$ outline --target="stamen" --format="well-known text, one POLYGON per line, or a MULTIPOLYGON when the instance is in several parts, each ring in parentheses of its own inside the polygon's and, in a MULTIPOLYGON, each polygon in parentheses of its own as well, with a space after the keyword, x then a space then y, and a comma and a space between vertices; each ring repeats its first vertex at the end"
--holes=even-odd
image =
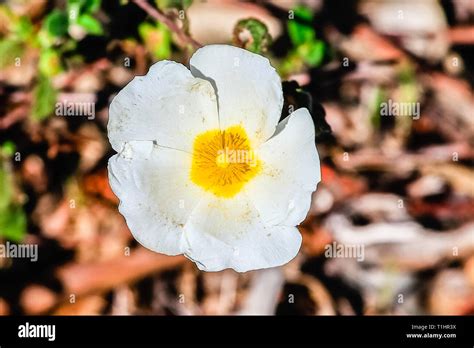
POLYGON ((204 132, 196 136, 194 143, 192 163, 190 176, 192 181, 196 184, 211 192, 217 196, 229 198, 237 194, 243 187, 246 183, 257 175, 261 168, 261 163, 252 149, 245 130, 240 126, 233 126, 223 130, 212 130, 204 132))

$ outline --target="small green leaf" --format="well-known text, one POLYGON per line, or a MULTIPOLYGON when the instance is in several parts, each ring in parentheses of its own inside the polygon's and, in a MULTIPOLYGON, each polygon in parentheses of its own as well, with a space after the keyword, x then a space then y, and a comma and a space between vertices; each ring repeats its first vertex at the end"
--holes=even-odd
POLYGON ((13 39, 5 39, 0 41, 0 68, 4 68, 11 65, 15 64, 15 59, 22 56, 24 50, 24 46, 22 45, 20 41, 13 39))
POLYGON ((75 1, 69 1, 67 7, 67 11, 69 19, 69 23, 72 24, 77 23, 81 9, 80 10, 81 5, 79 2, 75 1))
POLYGON ((56 101, 57 93, 51 83, 50 79, 44 75, 40 75, 34 90, 34 100, 32 108, 32 117, 37 120, 41 120, 51 115, 54 110, 55 105, 56 101))
POLYGON ((16 144, 11 141, 6 141, 1 145, 0 150, 0 155, 2 154, 5 156, 9 157, 13 155, 15 151, 16 146, 14 145, 16 144))
POLYGON ((325 52, 325 45, 323 41, 317 40, 313 40, 315 41, 310 41, 300 45, 297 49, 298 54, 302 57, 306 64, 312 67, 320 65, 323 60, 325 52))
POLYGON ((314 28, 310 25, 313 18, 313 14, 309 8, 303 6, 299 6, 294 9, 294 18, 289 20, 287 25, 288 33, 293 45, 297 46, 307 42, 312 41, 315 37, 314 28), (308 22, 307 24, 303 22, 308 22))
POLYGON ((38 43, 42 48, 46 48, 51 47, 53 46, 56 40, 56 38, 49 33, 45 28, 42 28, 38 33, 36 38, 38 43))
POLYGON ((62 71, 60 55, 55 50, 50 48, 42 51, 40 55, 38 67, 41 74, 50 77, 56 75, 62 71))
POLYGON ((3 159, 1 163, 0 161, 0 192, 2 193, 0 196, 0 215, 9 205, 11 200, 12 194, 12 181, 6 166, 3 162, 3 159))
POLYGON ((96 12, 100 9, 102 0, 67 0, 67 5, 68 11, 74 10, 77 15, 82 14, 91 14, 96 12))
POLYGON ((19 18, 19 19, 15 24, 13 30, 15 34, 20 40, 25 41, 33 34, 33 26, 29 18, 23 16, 19 18))
POLYGON ((26 217, 23 209, 12 201, 13 197, 13 179, 12 174, 5 162, 1 159, 0 166, 0 192, 2 193, 0 196, 0 237, 15 241, 21 241, 26 231, 26 217))
POLYGON ((287 55, 282 61, 280 65, 279 66, 279 72, 283 77, 287 77, 292 74, 295 73, 302 71, 304 67, 304 62, 302 57, 294 50, 291 50, 287 55))
POLYGON ((4 210, 0 212, 0 236, 9 240, 16 242, 22 241, 26 232, 27 222, 26 216, 21 206, 11 205, 4 210))
POLYGON ((67 32, 68 28, 68 19, 67 15, 63 12, 59 10, 53 10, 46 18, 44 24, 45 28, 49 34, 56 37, 60 37, 64 36, 67 32))
POLYGON ((85 29, 88 34, 95 35, 101 35, 103 34, 103 30, 102 25, 99 21, 90 15, 88 14, 83 14, 78 18, 77 23, 85 29))
POLYGON ((385 102, 386 95, 383 89, 379 87, 378 86, 374 92, 374 95, 372 101, 372 102, 369 106, 369 120, 371 124, 374 129, 379 129, 381 125, 381 113, 382 103, 385 102))
POLYGON ((293 11, 296 16, 306 21, 312 21, 313 19, 313 14, 312 9, 306 6, 302 5, 299 5, 295 7, 293 11))
POLYGON ((83 13, 94 13, 98 11, 100 9, 101 5, 101 0, 85 0, 81 10, 82 10, 83 13))
POLYGON ((234 28, 233 37, 234 44, 255 53, 262 53, 266 52, 272 40, 267 27, 264 23, 257 19, 250 18, 248 19, 244 19, 239 21, 234 28))
POLYGON ((156 26, 146 22, 141 24, 138 29, 139 34, 147 49, 151 53, 155 59, 160 60, 169 58, 171 54, 171 35, 167 27, 160 23, 156 23, 156 26))

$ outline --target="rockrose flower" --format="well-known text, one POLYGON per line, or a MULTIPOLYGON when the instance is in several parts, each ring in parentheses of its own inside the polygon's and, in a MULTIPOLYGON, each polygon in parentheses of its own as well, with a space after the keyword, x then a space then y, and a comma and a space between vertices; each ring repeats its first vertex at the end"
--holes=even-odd
POLYGON ((305 217, 310 207, 311 195, 320 180, 319 158, 315 144, 314 124, 307 109, 298 109, 278 124, 283 104, 282 88, 279 76, 266 58, 239 48, 226 45, 210 45, 197 50, 190 60, 190 70, 180 64, 170 61, 161 61, 153 65, 145 76, 136 77, 116 95, 110 106, 108 129, 109 140, 117 154, 110 159, 108 168, 111 187, 121 202, 119 208, 135 238, 148 249, 170 255, 183 254, 196 263, 201 270, 214 271, 230 268, 240 272, 282 265, 294 258, 300 247, 302 238, 296 227, 305 217))

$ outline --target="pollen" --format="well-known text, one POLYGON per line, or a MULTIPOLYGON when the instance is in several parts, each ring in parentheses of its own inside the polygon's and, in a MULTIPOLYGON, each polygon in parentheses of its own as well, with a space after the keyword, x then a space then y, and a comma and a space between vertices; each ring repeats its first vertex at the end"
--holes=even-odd
POLYGON ((232 126, 224 130, 209 130, 197 135, 194 141, 193 147, 191 171, 190 175, 192 182, 219 197, 229 198, 235 196, 244 186, 248 182, 256 176, 261 171, 261 162, 252 148, 250 142, 244 129, 240 126, 232 126))

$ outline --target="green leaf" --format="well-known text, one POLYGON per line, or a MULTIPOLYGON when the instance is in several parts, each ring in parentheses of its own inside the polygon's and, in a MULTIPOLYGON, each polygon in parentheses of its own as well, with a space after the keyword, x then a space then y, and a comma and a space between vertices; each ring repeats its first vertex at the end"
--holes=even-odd
POLYGON ((0 196, 0 237, 6 238, 15 241, 21 241, 26 231, 26 217, 24 212, 20 206, 15 204, 12 202, 13 194, 13 180, 12 175, 5 163, 5 162, 0 163, 0 190, 2 193, 0 196))
POLYGON ((101 5, 101 0, 85 0, 83 5, 82 8, 82 12, 85 13, 94 13, 98 11, 100 9, 101 5))
POLYGON ((21 57, 24 51, 24 47, 20 41, 13 39, 5 39, 0 41, 0 68, 4 68, 14 64, 17 57, 21 57))
POLYGON ((40 75, 34 90, 34 99, 32 109, 32 117, 37 120, 41 120, 49 116, 53 113, 56 101, 57 93, 51 84, 50 79, 43 75, 40 75))
POLYGON ((304 63, 303 58, 295 51, 297 50, 293 50, 288 53, 286 57, 284 58, 279 66, 279 72, 283 77, 287 77, 291 74, 301 72, 304 67, 304 63))
POLYGON ((19 19, 15 24, 13 30, 15 34, 20 40, 25 41, 33 34, 34 30, 33 26, 29 18, 23 16, 19 18, 19 19))
POLYGON ((46 18, 44 24, 45 28, 49 34, 55 37, 60 37, 64 36, 67 32, 68 28, 68 19, 67 15, 63 12, 59 10, 53 10, 46 18))
POLYGON ((103 30, 102 25, 99 21, 90 15, 88 14, 83 14, 78 18, 77 23, 85 29, 88 34, 95 35, 101 35, 103 34, 103 30))
POLYGON ((69 19, 69 22, 70 24, 77 23, 78 18, 81 11, 81 4, 77 1, 69 1, 67 7, 67 11, 69 19))
POLYGON ((257 19, 251 18, 241 20, 237 23, 234 29, 233 36, 233 40, 236 45, 243 48, 255 53, 262 53, 266 52, 272 40, 267 27, 264 23, 257 19))
POLYGON ((0 4, 0 17, 2 20, 2 27, 3 31, 7 32, 12 30, 17 19, 17 18, 12 9, 14 7, 4 1, 0 4))
POLYGON ((382 103, 387 101, 386 100, 386 95, 383 89, 379 87, 377 87, 374 93, 374 98, 373 96, 372 102, 369 106, 369 120, 371 124, 374 129, 379 129, 381 124, 381 113, 382 103))
POLYGON ((323 41, 317 40, 313 40, 315 41, 310 41, 304 44, 299 46, 297 49, 298 54, 302 57, 305 63, 312 67, 320 65, 324 58, 325 50, 325 45, 323 41))
POLYGON ((15 242, 19 242, 22 241, 26 232, 27 222, 26 216, 21 206, 14 205, 10 205, 8 208, 0 212, 0 236, 15 242))
POLYGON ((139 34, 147 49, 151 53, 155 59, 160 60, 169 58, 171 54, 171 35, 167 27, 160 23, 156 23, 156 26, 146 22, 141 24, 138 29, 139 34))
MULTIPOLYGON (((22 208, 17 204, 12 201, 13 197, 13 176, 5 161, 5 157, 4 159, 0 159, 0 192, 3 192, 0 196, 0 237, 6 238, 13 241, 21 241, 23 238, 26 231, 26 222, 27 224, 26 216, 22 208)), ((2 154, 4 150, 7 143, 2 145, 2 154)))
POLYGON ((56 38, 49 33, 45 28, 42 28, 38 33, 36 38, 38 43, 41 48, 46 48, 51 47, 55 44, 56 38))
POLYGON ((72 9, 76 10, 77 8, 77 14, 89 14, 97 12, 100 9, 102 0, 67 0, 67 7, 69 12, 72 9))
POLYGON ((12 194, 12 181, 6 166, 3 162, 3 159, 0 165, 0 192, 3 192, 0 196, 0 215, 9 205, 11 200, 12 194))
POLYGON ((312 21, 314 17, 313 14, 312 9, 306 6, 302 5, 297 5, 293 10, 295 15, 300 18, 306 21, 312 21))
POLYGON ((288 20, 287 25, 288 33, 293 45, 297 46, 315 39, 315 34, 314 29, 310 24, 313 18, 313 14, 309 8, 303 6, 299 6, 294 9, 294 18, 288 20), (309 22, 307 24, 303 22, 309 22))
POLYGON ((50 77, 56 75, 62 71, 61 62, 61 58, 58 52, 53 49, 49 48, 50 49, 43 50, 40 55, 38 66, 40 73, 46 76, 50 77))
POLYGON ((16 146, 14 145, 16 144, 11 141, 6 141, 1 145, 0 150, 0 155, 2 154, 5 156, 9 157, 13 155, 15 151, 16 146))

